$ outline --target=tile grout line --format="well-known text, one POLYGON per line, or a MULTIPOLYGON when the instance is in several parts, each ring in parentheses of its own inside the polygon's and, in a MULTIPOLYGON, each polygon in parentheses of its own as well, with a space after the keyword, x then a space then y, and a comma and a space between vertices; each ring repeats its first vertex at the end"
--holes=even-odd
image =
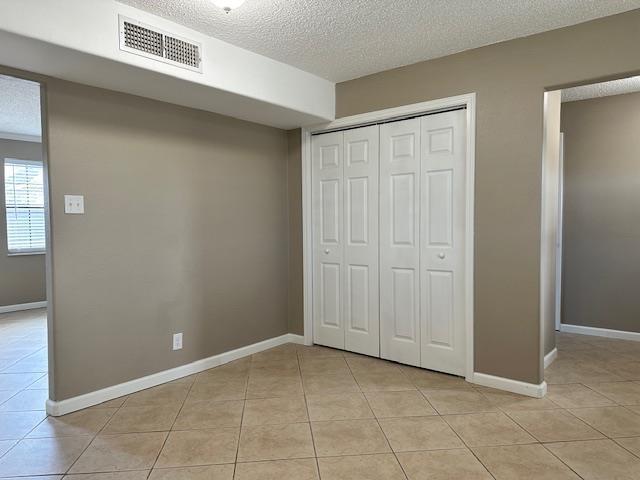
MULTIPOLYGON (((467 449, 480 464, 491 477, 495 480, 495 476, 481 460, 472 449, 464 440, 458 432, 448 423, 444 417, 436 408, 429 400, 426 396, 423 391, 418 388, 418 390, 420 393, 431 406, 436 413, 437 416, 442 419, 442 420, 467 449)), ((479 391, 474 384, 471 384, 474 391, 478 391, 482 395, 482 392, 479 391)), ((415 382, 413 382, 415 386, 415 382)))
MULTIPOLYGON (((17 373, 15 372, 7 372, 8 369, 14 366, 18 363, 32 355, 34 355, 44 349, 48 349, 48 345, 45 344, 44 346, 40 347, 36 350, 24 355, 24 356, 19 358, 12 363, 8 365, 6 365, 1 371, 0 369, 0 374, 4 374, 17 373)), ((41 373, 39 372, 25 372, 28 373, 41 373)), ((16 372, 19 373, 26 373, 24 372, 16 372)))
MULTIPOLYGON (((116 408, 116 409, 113 413, 107 420, 101 428, 95 433, 82 451, 70 465, 67 469, 63 474, 65 476, 69 474, 69 472, 82 456, 88 449, 99 435, 106 427, 112 419, 120 410, 124 405, 127 397, 126 395, 125 399, 120 406, 116 408)), ((87 409, 81 410, 82 411, 89 410, 87 409)))
MULTIPOLYGON (((406 480, 408 480, 409 477, 398 457, 380 423, 378 418, 373 409, 365 392, 361 392, 361 394, 364 398, 366 403, 372 414, 388 446, 391 453, 394 457, 406 480)), ((345 362, 356 382, 361 390, 361 387, 350 365, 345 357, 345 362)), ((398 369, 400 373, 404 375, 404 373, 399 369, 398 369)), ((410 383, 415 387, 415 385, 409 379, 410 383)))
POLYGON ((582 476, 569 465, 565 462, 552 451, 543 443, 540 443, 543 448, 564 465, 571 471, 576 474, 579 478, 584 480, 584 477, 582 476))
MULTIPOLYGON (((637 453, 631 450, 625 446, 621 444, 616 440, 618 439, 610 439, 614 441, 614 443, 630 453, 631 454, 640 459, 640 452, 637 453)), ((618 437, 619 439, 622 438, 640 438, 640 437, 618 437)))
MULTIPOLYGON (((10 368, 28 357, 35 354, 48 347, 48 343, 46 340, 44 346, 38 348, 34 351, 30 352, 4 368, 0 373, 0 375, 17 375, 33 373, 42 373, 40 372, 26 372, 22 373, 6 372, 7 369, 10 368)), ((30 429, 21 437, 17 439, 7 439, 10 441, 16 441, 7 451, 0 455, 0 459, 6 456, 32 432, 47 419, 49 415, 45 413, 45 418, 30 429)), ((21 393, 26 391, 33 385, 49 373, 45 372, 32 382, 29 383, 21 388, 13 395, 5 400, 2 404, 3 405, 21 393)), ((45 325, 42 329, 46 332, 47 327, 46 324, 46 313, 44 315, 45 325)), ((29 337, 29 333, 19 338, 19 342, 23 339, 29 337)), ((1 413, 23 413, 20 411, 16 412, 0 412, 1 413)))
POLYGON ((495 480, 496 478, 493 473, 489 470, 488 466, 484 464, 481 459, 477 456, 476 452, 474 452, 472 447, 468 445, 458 432, 453 429, 449 423, 443 418, 443 420, 455 435, 459 438, 462 443, 471 454, 483 467, 491 477, 495 480))
MULTIPOLYGON (((38 353, 44 349, 48 349, 47 345, 40 347, 36 350, 29 353, 10 364, 5 366, 1 371, 0 369, 0 374, 10 374, 14 373, 18 374, 25 373, 41 373, 43 372, 8 372, 7 370, 13 367, 18 363, 28 358, 29 357, 38 353)), ((43 373, 47 374, 47 372, 43 373)))
MULTIPOLYGON (((146 478, 150 477, 164 449, 175 424, 183 408, 192 389, 196 379, 194 374, 194 379, 191 383, 176 415, 168 432, 167 431, 163 442, 149 471, 146 478)), ((121 407, 121 408, 125 406, 126 400, 121 407)), ((171 383, 172 382, 166 382, 164 385, 171 383)), ((155 388, 154 386, 150 388, 155 388)))
MULTIPOLYGON (((537 443, 542 443, 544 442, 535 435, 515 418, 512 416, 514 412, 508 413, 510 412, 503 412, 508 418, 516 424, 529 435, 535 439, 537 443)), ((539 412, 532 410, 523 410, 523 412, 539 412)), ((588 425, 582 421, 588 428, 593 428, 588 425)), ((555 409, 551 411, 558 411, 558 409, 555 409)), ((571 412, 565 411, 566 414, 571 412)), ((573 440, 565 440, 568 442, 573 440)), ((552 443, 551 441, 546 443, 552 443)), ((545 412, 544 410, 541 412, 545 412)), ((597 432, 600 433, 602 432, 597 432)), ((586 439, 589 440, 591 439, 586 439)))
MULTIPOLYGON (((608 439, 612 438, 604 432, 593 425, 591 425, 587 422, 579 417, 575 414, 569 409, 563 409, 564 411, 581 422, 588 427, 594 430, 599 433, 607 439, 608 439)), ((608 408, 606 407, 583 407, 586 408, 608 408)), ((594 440, 598 440, 596 439, 586 439, 583 441, 594 440)), ((568 440, 571 441, 582 441, 580 440, 568 440)), ((549 443, 555 443, 553 442, 546 442, 549 443)))
MULTIPOLYGON (((311 441, 314 452, 314 456, 318 478, 321 480, 321 474, 320 470, 319 463, 313 430, 311 421, 311 417, 309 412, 308 403, 307 393, 304 384, 304 380, 302 376, 301 361, 301 357, 298 353, 298 349, 296 347, 296 353, 298 365, 300 372, 302 386, 306 412, 309 423, 308 422, 311 437, 311 441)), ((342 357, 344 361, 344 357, 342 357)))
POLYGON ((240 444, 242 436, 242 432, 244 419, 244 415, 246 408, 248 388, 249 388, 249 380, 251 375, 253 359, 253 355, 251 355, 248 362, 249 364, 246 377, 245 384, 240 422, 238 430, 238 437, 235 457, 233 465, 232 480, 236 477, 238 459, 240 444))
MULTIPOLYGON (((8 441, 16 441, 7 451, 0 455, 0 459, 7 455, 11 451, 16 447, 24 440, 29 440, 28 435, 36 429, 48 419, 49 415, 45 413, 45 418, 39 422, 27 432, 19 439, 8 439, 8 441)), ((9 413, 7 414, 16 413, 24 413, 24 411, 19 411, 15 412, 0 412, 1 413, 9 413)), ((26 391, 26 387, 16 394, 23 392, 21 391, 26 391)), ((43 438, 56 438, 54 437, 40 437, 43 438)), ((35 411, 40 411, 39 409, 35 411)))
MULTIPOLYGON (((604 393, 599 391, 592 387, 587 384, 581 383, 582 386, 597 394, 602 396, 608 400, 612 401, 616 406, 622 406, 621 404, 614 399, 610 397, 604 393)), ((595 383, 625 383, 629 382, 630 383, 634 383, 633 381, 623 380, 624 381, 610 382, 592 382, 595 383)), ((584 407, 587 408, 589 407, 584 407)))

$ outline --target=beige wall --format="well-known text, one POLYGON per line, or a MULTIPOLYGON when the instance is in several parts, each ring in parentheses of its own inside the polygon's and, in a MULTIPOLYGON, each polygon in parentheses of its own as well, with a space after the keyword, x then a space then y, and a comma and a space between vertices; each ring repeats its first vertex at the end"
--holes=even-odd
POLYGON ((562 127, 565 144, 564 169, 563 264, 562 323, 580 325, 626 331, 640 332, 640 303, 637 298, 640 278, 640 92, 596 99, 566 103, 562 104, 562 127))
POLYGON ((52 398, 60 400, 157 372, 288 332, 288 298, 287 137, 285 131, 145 99, 51 79, 47 84, 48 127, 53 249, 53 347, 55 390, 52 398), (86 215, 64 215, 63 194, 84 194, 86 215), (171 334, 184 331, 184 350, 171 352, 171 334))
POLYGON ((11 158, 34 160, 42 160, 42 147, 39 143, 0 139, 0 306, 4 306, 43 301, 46 299, 45 284, 45 255, 30 255, 8 256, 4 183, 4 158, 11 158))
POLYGON ((561 91, 547 92, 544 102, 543 156, 542 173, 542 224, 541 247, 541 319, 543 331, 544 353, 550 353, 555 347, 556 278, 558 229, 560 165, 560 127, 561 105, 561 91))
POLYGON ((288 318, 289 332, 304 336, 303 287, 303 256, 302 195, 301 146, 301 129, 287 131, 288 147, 287 173, 289 217, 289 247, 288 318))
POLYGON ((387 71, 339 84, 337 88, 337 112, 339 117, 470 92, 477 92, 475 287, 475 371, 539 384, 542 379, 540 308, 540 261, 543 92, 545 88, 622 75, 640 70, 640 58, 637 45, 640 29, 640 10, 628 13, 387 71))

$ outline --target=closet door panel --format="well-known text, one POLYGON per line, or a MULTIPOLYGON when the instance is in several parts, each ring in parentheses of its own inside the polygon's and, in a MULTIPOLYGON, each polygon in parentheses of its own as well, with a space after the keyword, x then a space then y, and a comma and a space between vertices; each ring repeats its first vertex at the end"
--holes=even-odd
POLYGON ((312 137, 312 195, 313 239, 313 327, 314 343, 341 349, 345 347, 345 332, 343 312, 344 304, 345 274, 344 270, 343 193, 343 132, 338 132, 312 137))
POLYGON ((313 293, 314 342, 320 344, 444 372, 464 376, 466 359, 465 309, 466 121, 465 111, 461 110, 316 136, 312 137, 313 293))
POLYGON ((466 354, 465 329, 465 281, 464 277, 466 185, 466 113, 463 109, 421 118, 422 154, 421 249, 421 268, 422 280, 421 301, 422 367, 464 376, 466 354))
POLYGON ((344 300, 345 340, 345 349, 368 355, 379 356, 379 292, 378 265, 378 192, 379 126, 372 126, 344 131, 344 231, 346 235, 344 249, 344 262, 346 274, 344 300))
POLYGON ((416 366, 420 366, 420 265, 419 261, 420 201, 420 119, 411 119, 380 125, 380 336, 381 357, 387 359, 416 366))

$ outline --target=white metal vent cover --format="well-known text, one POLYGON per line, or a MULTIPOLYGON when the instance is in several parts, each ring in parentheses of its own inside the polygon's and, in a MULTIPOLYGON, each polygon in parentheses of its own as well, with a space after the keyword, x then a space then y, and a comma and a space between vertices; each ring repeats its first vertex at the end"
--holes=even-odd
POLYGON ((119 44, 121 50, 183 68, 201 73, 202 69, 201 65, 202 49, 201 44, 173 34, 124 16, 119 15, 119 44))

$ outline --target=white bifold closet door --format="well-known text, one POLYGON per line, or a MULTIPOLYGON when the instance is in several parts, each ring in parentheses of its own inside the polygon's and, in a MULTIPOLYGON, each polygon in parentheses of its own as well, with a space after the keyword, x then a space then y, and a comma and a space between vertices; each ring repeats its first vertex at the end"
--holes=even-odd
POLYGON ((465 374, 465 326, 464 305, 465 201, 466 117, 464 109, 384 124, 380 128, 380 299, 381 357, 394 361, 459 375, 465 374))
POLYGON ((416 118, 380 125, 380 277, 381 357, 410 365, 420 366, 420 167, 420 118, 416 118))
POLYGON ((466 347, 465 298, 465 241, 466 205, 466 117, 464 109, 421 117, 422 158, 421 205, 421 258, 420 262, 421 278, 421 367, 458 375, 465 375, 466 347))
POLYGON ((314 137, 312 141, 312 161, 313 269, 313 297, 314 343, 339 348, 345 348, 343 313, 343 261, 344 257, 343 246, 343 132, 337 132, 314 137))
POLYGON ((465 110, 458 110, 314 136, 312 140, 313 291, 313 323, 315 343, 463 376, 466 360, 465 316, 466 128, 465 110))
POLYGON ((379 130, 377 126, 372 126, 314 136, 312 140, 313 256, 313 298, 314 342, 319 344, 379 357, 379 284, 378 261, 378 188, 379 130))

